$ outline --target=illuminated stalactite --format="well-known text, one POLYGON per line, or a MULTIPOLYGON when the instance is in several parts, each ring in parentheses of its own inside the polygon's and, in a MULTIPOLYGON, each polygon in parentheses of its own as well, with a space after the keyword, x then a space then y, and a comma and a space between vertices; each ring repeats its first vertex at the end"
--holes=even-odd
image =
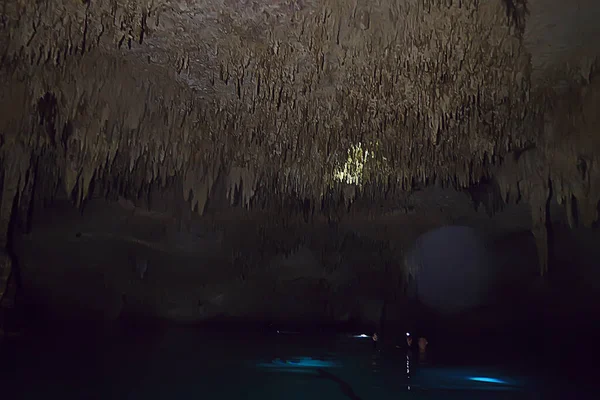
MULTIPOLYGON (((464 189, 494 175, 505 198, 518 198, 538 209, 548 200, 544 186, 550 178, 556 199, 576 207, 581 225, 590 226, 598 217, 597 207, 600 194, 598 134, 600 93, 597 53, 578 57, 557 50, 558 54, 535 48, 536 34, 554 8, 533 4, 526 14, 523 1, 380 1, 376 7, 369 1, 283 2, 230 2, 217 13, 202 2, 174 2, 101 0, 88 3, 58 0, 51 2, 9 2, 2 11, 4 35, 0 35, 0 47, 6 48, 0 67, 0 160, 8 178, 2 202, 11 204, 35 178, 32 165, 40 165, 49 175, 39 196, 53 197, 58 184, 81 206, 94 182, 118 181, 121 193, 141 195, 150 184, 165 187, 169 182, 182 181, 183 198, 202 215, 219 175, 226 176, 229 199, 251 207, 257 191, 281 198, 292 195, 318 204, 326 191, 374 183, 409 190, 434 178, 464 189), (535 150, 518 153, 533 142, 535 150), (541 68, 550 60, 551 70, 541 68)), ((545 235, 536 227, 541 246, 545 235)))
POLYGON ((362 185, 363 181, 363 172, 365 167, 365 163, 369 160, 369 152, 367 149, 363 149, 361 142, 356 145, 352 145, 348 150, 347 160, 343 164, 342 166, 336 168, 334 175, 335 180, 339 182, 351 185, 362 185))
POLYGON ((379 142, 370 143, 364 146, 360 141, 359 143, 351 145, 347 152, 347 158, 336 167, 334 173, 334 181, 339 183, 361 187, 366 183, 381 176, 387 176, 391 171, 387 158, 381 155, 380 146, 379 142))

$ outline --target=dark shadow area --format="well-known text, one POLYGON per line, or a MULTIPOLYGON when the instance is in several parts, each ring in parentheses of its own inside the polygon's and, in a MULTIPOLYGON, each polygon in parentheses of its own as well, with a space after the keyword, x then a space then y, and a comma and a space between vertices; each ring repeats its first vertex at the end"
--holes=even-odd
POLYGON ((492 256, 487 248, 485 240, 480 233, 471 228, 456 226, 447 226, 427 233, 418 238, 414 248, 408 256, 409 272, 414 279, 415 295, 419 302, 440 313, 447 315, 459 313, 485 304, 489 301, 488 296, 490 286, 495 274, 492 256))
POLYGON ((525 29, 526 23, 526 19, 529 15, 528 4, 528 0, 503 0, 506 8, 506 14, 508 19, 510 23, 514 25, 519 31, 522 34, 525 29))
POLYGON ((597 396, 600 308, 600 0, 77 0, 5 0, 0 7, 0 394, 3 399, 43 399, 374 400, 579 399, 597 396))
POLYGON ((325 379, 331 380, 339 385, 340 389, 348 399, 355 400, 362 400, 353 390, 350 384, 341 379, 333 374, 326 371, 322 369, 317 369, 319 376, 325 379))
MULTIPOLYGON (((314 391, 325 393, 332 388, 317 381, 336 383, 329 398, 366 398, 380 390, 404 391, 409 386, 392 383, 404 365, 405 331, 430 342, 426 361, 414 367, 414 378, 424 380, 411 389, 450 386, 454 395, 466 393, 467 398, 479 398, 468 376, 485 379, 507 364, 509 378, 526 369, 538 379, 577 382, 587 388, 595 359, 574 350, 574 337, 585 342, 584 353, 598 351, 595 336, 600 330, 593 311, 598 299, 596 285, 597 229, 568 228, 559 213, 552 222, 553 239, 549 254, 553 265, 548 276, 540 279, 535 238, 523 220, 530 217, 528 206, 497 206, 493 189, 482 189, 478 196, 441 188, 418 191, 395 213, 372 216, 358 207, 352 217, 335 222, 316 213, 307 221, 304 214, 283 224, 277 213, 251 211, 221 204, 208 205, 204 216, 168 212, 166 200, 156 193, 155 210, 118 197, 115 202, 92 197, 81 210, 65 199, 37 206, 28 217, 29 224, 16 224, 12 244, 21 269, 21 337, 4 340, 10 361, 21 366, 6 375, 23 384, 28 363, 40 356, 48 370, 61 351, 68 353, 65 364, 42 379, 60 381, 63 373, 78 377, 107 395, 100 380, 72 367, 85 366, 115 383, 115 390, 130 393, 161 392, 150 381, 166 378, 165 388, 198 381, 194 371, 207 368, 200 360, 218 363, 219 375, 198 385, 218 393, 241 375, 244 386, 260 380, 284 387, 298 385, 311 374, 291 366, 284 374, 276 364, 266 376, 247 367, 265 359, 293 360, 298 357, 335 358, 340 370, 319 369, 314 391), (373 367, 371 334, 378 332, 377 367, 373 367), (101 362, 116 360, 129 368, 125 371, 116 366, 100 367, 101 362), (453 209, 453 219, 436 209, 441 202, 453 209), (340 344, 338 337, 350 337, 356 342, 340 344), (473 209, 473 196, 484 208, 473 209), (565 362, 574 368, 559 370, 565 362)), ((509 386, 528 399, 541 389, 509 386)))

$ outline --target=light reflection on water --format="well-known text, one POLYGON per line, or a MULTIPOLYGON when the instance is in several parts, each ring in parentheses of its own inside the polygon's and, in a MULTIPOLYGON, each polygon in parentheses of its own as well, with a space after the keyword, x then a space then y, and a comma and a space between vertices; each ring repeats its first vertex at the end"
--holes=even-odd
POLYGON ((450 398, 471 399, 520 399, 539 398, 530 382, 509 368, 441 365, 395 348, 374 350, 371 341, 349 337, 311 337, 295 334, 283 338, 279 335, 254 337, 207 335, 191 330, 169 330, 156 334, 117 335, 107 338, 33 336, 22 342, 11 343, 11 347, 0 347, 0 353, 6 362, 0 365, 0 379, 3 387, 18 394, 15 398, 39 400, 40 396, 49 397, 99 399, 116 398, 154 400, 198 397, 218 400, 241 399, 341 399, 446 399, 450 398))
POLYGON ((340 365, 336 362, 332 360, 326 360, 314 359, 311 357, 299 357, 294 359, 288 360, 283 360, 278 358, 269 363, 259 363, 257 366, 260 368, 269 368, 288 369, 293 370, 311 368, 328 368, 339 367, 340 365))
POLYGON ((383 388, 377 378, 385 379, 386 375, 395 376, 396 380, 401 385, 395 385, 394 390, 401 391, 405 387, 406 391, 425 390, 437 390, 498 391, 516 391, 524 389, 524 384, 517 378, 508 378, 505 373, 487 368, 446 368, 426 366, 418 369, 418 373, 414 376, 413 356, 409 353, 405 357, 405 365, 400 364, 403 358, 397 354, 397 360, 389 360, 387 364, 382 362, 381 352, 376 351, 372 354, 370 367, 361 372, 360 364, 356 365, 357 360, 348 359, 345 364, 339 360, 330 358, 324 359, 317 359, 306 356, 293 357, 284 361, 278 357, 270 362, 260 362, 255 365, 260 370, 265 370, 279 375, 288 374, 301 374, 319 376, 321 370, 337 369, 337 371, 329 371, 330 375, 336 373, 340 375, 353 375, 360 381, 373 380, 373 387, 383 388))

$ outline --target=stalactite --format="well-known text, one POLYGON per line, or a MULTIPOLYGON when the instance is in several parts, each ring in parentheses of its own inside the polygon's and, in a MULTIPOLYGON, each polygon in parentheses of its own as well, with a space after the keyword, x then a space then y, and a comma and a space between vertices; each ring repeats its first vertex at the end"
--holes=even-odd
MULTIPOLYGON (((314 4, 292 16, 280 14, 287 33, 269 21, 265 34, 248 35, 252 25, 242 18, 253 15, 249 8, 231 18, 235 27, 229 35, 214 32, 214 55, 194 50, 201 41, 194 30, 176 37, 165 35, 178 10, 163 9, 160 2, 100 0, 83 4, 59 0, 46 17, 43 3, 25 2, 17 9, 7 8, 7 57, 0 68, 4 81, 0 95, 2 109, 11 111, 0 124, 1 146, 6 155, 20 145, 26 155, 52 154, 55 161, 47 163, 70 195, 77 187, 76 202, 84 202, 93 178, 114 176, 129 190, 141 191, 152 181, 164 187, 173 177, 183 177, 183 197, 202 213, 220 168, 229 172, 227 195, 232 203, 238 193, 243 206, 252 206, 259 186, 271 187, 271 196, 293 196, 321 201, 330 189, 350 204, 366 185, 389 181, 405 191, 435 181, 465 189, 496 173, 500 192, 506 201, 522 200, 537 208, 546 190, 538 183, 549 177, 566 207, 575 198, 582 225, 589 226, 598 218, 599 183, 592 131, 600 90, 589 60, 577 72, 587 86, 560 104, 549 90, 532 85, 529 55, 520 34, 509 25, 501 2, 488 3, 466 0, 448 7, 446 2, 428 2, 424 12, 422 0, 384 1, 371 9, 340 1, 329 1, 326 9, 314 4), (359 186, 339 186, 332 175, 350 147, 359 144, 377 143, 375 161, 367 162, 359 186), (51 132, 35 123, 32 110, 47 92, 56 99, 51 132), (528 150, 514 160, 515 149, 527 143, 536 143, 535 156, 528 150), (163 36, 179 46, 166 50, 156 39, 163 36), (585 132, 566 141, 555 140, 568 132, 585 132), (559 151, 569 155, 562 158, 552 156, 559 151), (565 122, 547 114, 564 115, 565 122), (210 80, 210 90, 199 89, 210 80)), ((21 177, 28 165, 16 167, 21 177)), ((183 7, 202 7, 191 3, 183 7)))
POLYGON ((548 249, 548 236, 547 229, 545 225, 536 224, 533 228, 532 231, 535 241, 537 250, 540 276, 544 276, 548 271, 548 256, 549 258, 548 249))

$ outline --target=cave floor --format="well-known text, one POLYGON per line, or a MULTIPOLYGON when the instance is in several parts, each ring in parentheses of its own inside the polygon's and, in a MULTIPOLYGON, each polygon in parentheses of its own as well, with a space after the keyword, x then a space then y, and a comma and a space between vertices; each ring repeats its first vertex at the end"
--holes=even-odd
POLYGON ((479 352, 467 354, 456 349, 441 350, 432 346, 425 359, 411 353, 407 367, 407 352, 390 343, 380 344, 379 350, 374 350, 370 339, 343 335, 274 333, 270 334, 200 332, 196 329, 171 327, 156 329, 139 328, 96 330, 92 336, 63 328, 55 330, 51 333, 40 331, 15 339, 6 339, 0 343, 0 352, 3 362, 0 368, 3 393, 9 392, 14 399, 64 398, 83 399, 243 399, 379 399, 513 399, 582 398, 593 397, 592 387, 575 380, 577 366, 571 364, 569 373, 548 364, 522 357, 507 357, 505 352, 496 351, 494 356, 479 352))

